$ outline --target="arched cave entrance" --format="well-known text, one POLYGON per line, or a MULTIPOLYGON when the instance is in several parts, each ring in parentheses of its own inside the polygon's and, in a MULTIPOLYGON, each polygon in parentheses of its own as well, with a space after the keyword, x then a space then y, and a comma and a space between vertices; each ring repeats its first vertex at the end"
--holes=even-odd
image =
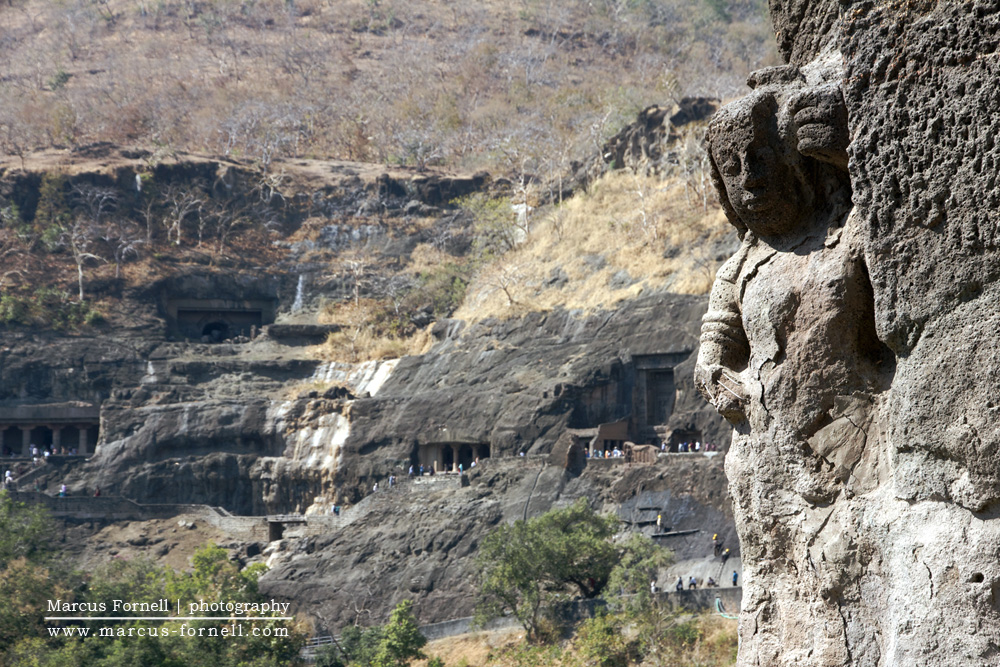
POLYGON ((220 342, 229 338, 229 326, 225 322, 215 321, 205 325, 202 331, 202 336, 207 338, 212 342, 220 342))
POLYGON ((452 448, 449 446, 444 446, 442 449, 442 471, 451 471, 455 465, 455 462, 452 448))

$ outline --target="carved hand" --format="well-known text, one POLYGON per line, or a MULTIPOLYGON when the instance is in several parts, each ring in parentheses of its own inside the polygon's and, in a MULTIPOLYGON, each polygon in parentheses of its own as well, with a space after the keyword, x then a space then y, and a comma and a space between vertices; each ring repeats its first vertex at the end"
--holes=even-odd
POLYGON ((720 365, 705 366, 698 363, 695 373, 695 384, 700 393, 716 407, 720 414, 732 423, 736 423, 746 418, 745 409, 747 398, 741 377, 737 372, 720 365))
POLYGON ((789 110, 793 117, 796 128, 797 148, 801 154, 833 165, 846 171, 848 162, 847 147, 849 140, 846 107, 839 84, 832 83, 809 89, 795 95, 789 102, 789 110))

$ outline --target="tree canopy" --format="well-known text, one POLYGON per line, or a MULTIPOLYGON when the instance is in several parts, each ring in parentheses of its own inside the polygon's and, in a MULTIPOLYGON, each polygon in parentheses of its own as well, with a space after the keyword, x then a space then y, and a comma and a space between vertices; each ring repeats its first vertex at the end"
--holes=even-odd
POLYGON ((512 612, 532 638, 538 636, 543 609, 575 593, 584 598, 595 598, 605 587, 619 557, 619 549, 610 541, 617 529, 618 520, 610 516, 602 516, 593 511, 582 498, 572 506, 551 511, 531 519, 500 526, 482 542, 477 560, 479 583, 479 598, 476 615, 482 620, 512 612))

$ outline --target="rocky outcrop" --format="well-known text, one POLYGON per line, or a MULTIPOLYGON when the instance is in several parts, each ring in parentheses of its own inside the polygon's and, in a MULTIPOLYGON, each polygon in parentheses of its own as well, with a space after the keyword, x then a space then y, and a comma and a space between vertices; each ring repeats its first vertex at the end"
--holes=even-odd
POLYGON ((664 158, 669 159, 670 144, 680 138, 678 129, 688 124, 706 120, 719 108, 719 99, 700 97, 685 97, 675 104, 668 106, 653 105, 641 111, 636 120, 606 142, 601 151, 602 160, 614 169, 629 168, 636 169, 654 167, 664 158))
POLYGON ((731 524, 730 502, 724 491, 721 455, 713 458, 691 455, 664 456, 656 464, 626 466, 621 460, 591 461, 581 473, 571 473, 560 467, 545 464, 546 456, 487 460, 466 475, 467 483, 462 485, 457 475, 402 479, 399 485, 372 493, 337 518, 329 516, 330 528, 323 536, 274 542, 264 551, 272 568, 261 578, 260 588, 266 595, 293 601, 293 611, 314 618, 318 633, 334 632, 348 624, 381 622, 401 599, 413 599, 420 622, 429 623, 472 615, 474 604, 476 546, 496 524, 535 515, 585 497, 599 510, 617 514, 634 530, 654 526, 657 509, 667 517, 673 530, 693 533, 679 543, 678 558, 711 561, 711 532, 729 532, 731 524), (651 507, 653 520, 639 525, 651 507))
POLYGON ((666 429, 697 433, 708 442, 725 441, 728 431, 694 390, 690 380, 696 349, 697 322, 705 307, 703 298, 658 293, 624 303, 616 310, 585 314, 563 311, 531 314, 508 321, 490 320, 469 326, 459 321, 440 321, 433 330, 439 341, 428 354, 401 360, 375 398, 357 400, 351 407, 351 433, 343 448, 348 461, 339 477, 339 487, 363 490, 371 487, 369 467, 361 463, 373 451, 388 460, 417 462, 420 447, 443 442, 488 444, 490 456, 515 456, 521 452, 547 453, 566 428, 596 428, 599 424, 635 417, 639 375, 636 360, 645 357, 662 358, 676 381, 676 396, 666 429))
POLYGON ((709 136, 716 182, 731 221, 743 234, 743 247, 718 274, 704 326, 696 383, 737 429, 727 464, 745 570, 739 665, 878 666, 995 664, 1000 657, 1000 608, 997 603, 1000 487, 1000 434, 992 411, 997 393, 996 346, 990 342, 998 323, 997 216, 988 203, 997 197, 994 140, 1000 68, 994 61, 1000 8, 982 3, 771 3, 780 48, 790 65, 751 75, 752 94, 719 112, 709 136))

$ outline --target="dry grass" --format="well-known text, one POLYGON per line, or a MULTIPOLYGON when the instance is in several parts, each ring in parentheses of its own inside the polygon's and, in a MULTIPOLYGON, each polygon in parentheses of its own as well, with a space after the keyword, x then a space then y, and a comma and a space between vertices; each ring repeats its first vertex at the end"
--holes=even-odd
POLYGON ((324 157, 418 164, 441 161, 470 168, 515 166, 527 155, 568 165, 567 147, 592 149, 643 107, 677 93, 727 97, 743 90, 747 71, 777 62, 764 13, 754 3, 730 3, 729 16, 718 15, 706 3, 690 0, 650 3, 559 2, 483 0, 447 3, 436 0, 211 0, 103 0, 99 2, 54 2, 50 0, 12 0, 0 4, 0 61, 5 75, 0 83, 0 121, 2 150, 14 155, 47 145, 77 146, 101 140, 152 148, 221 152, 263 162, 272 156, 324 157))
MULTIPOLYGON (((500 631, 474 633, 432 641, 423 649, 426 655, 440 657, 448 667, 527 667, 588 667, 590 664, 577 649, 575 637, 550 650, 538 647, 534 650, 524 645, 524 632, 520 628, 500 631)), ((647 659, 642 665, 669 665, 673 667, 728 667, 734 664, 737 645, 737 622, 711 614, 705 614, 689 619, 693 631, 694 641, 680 641, 668 636, 662 637, 658 655, 647 659)), ((415 667, 426 667, 427 661, 415 661, 415 667)))
POLYGON ((372 299, 360 299, 357 303, 349 301, 328 304, 319 315, 320 323, 334 323, 341 326, 341 330, 330 334, 324 344, 319 347, 319 356, 325 360, 355 363, 362 361, 392 359, 423 353, 430 347, 431 337, 427 331, 418 331, 412 336, 401 338, 378 333, 376 326, 377 317, 384 304, 372 299))
POLYGON ((606 174, 593 185, 590 192, 573 197, 559 206, 537 212, 527 241, 480 271, 456 317, 473 320, 489 317, 512 317, 526 310, 545 310, 561 307, 588 311, 608 307, 653 289, 685 294, 706 294, 710 290, 719 262, 708 253, 712 243, 733 232, 713 197, 703 206, 702 194, 679 179, 665 179, 622 171, 606 174), (506 272, 516 278, 508 288, 514 302, 499 288, 497 276, 506 272), (625 271, 631 284, 614 287, 616 274, 623 278, 625 271), (561 285, 550 280, 562 271, 569 281, 561 285))
MULTIPOLYGON (((463 663, 471 667, 485 665, 491 652, 498 648, 522 642, 524 637, 524 631, 518 628, 514 629, 474 633, 432 641, 423 649, 426 655, 440 657, 448 667, 454 667, 463 663)), ((427 660, 413 662, 414 667, 426 667, 427 660)))

